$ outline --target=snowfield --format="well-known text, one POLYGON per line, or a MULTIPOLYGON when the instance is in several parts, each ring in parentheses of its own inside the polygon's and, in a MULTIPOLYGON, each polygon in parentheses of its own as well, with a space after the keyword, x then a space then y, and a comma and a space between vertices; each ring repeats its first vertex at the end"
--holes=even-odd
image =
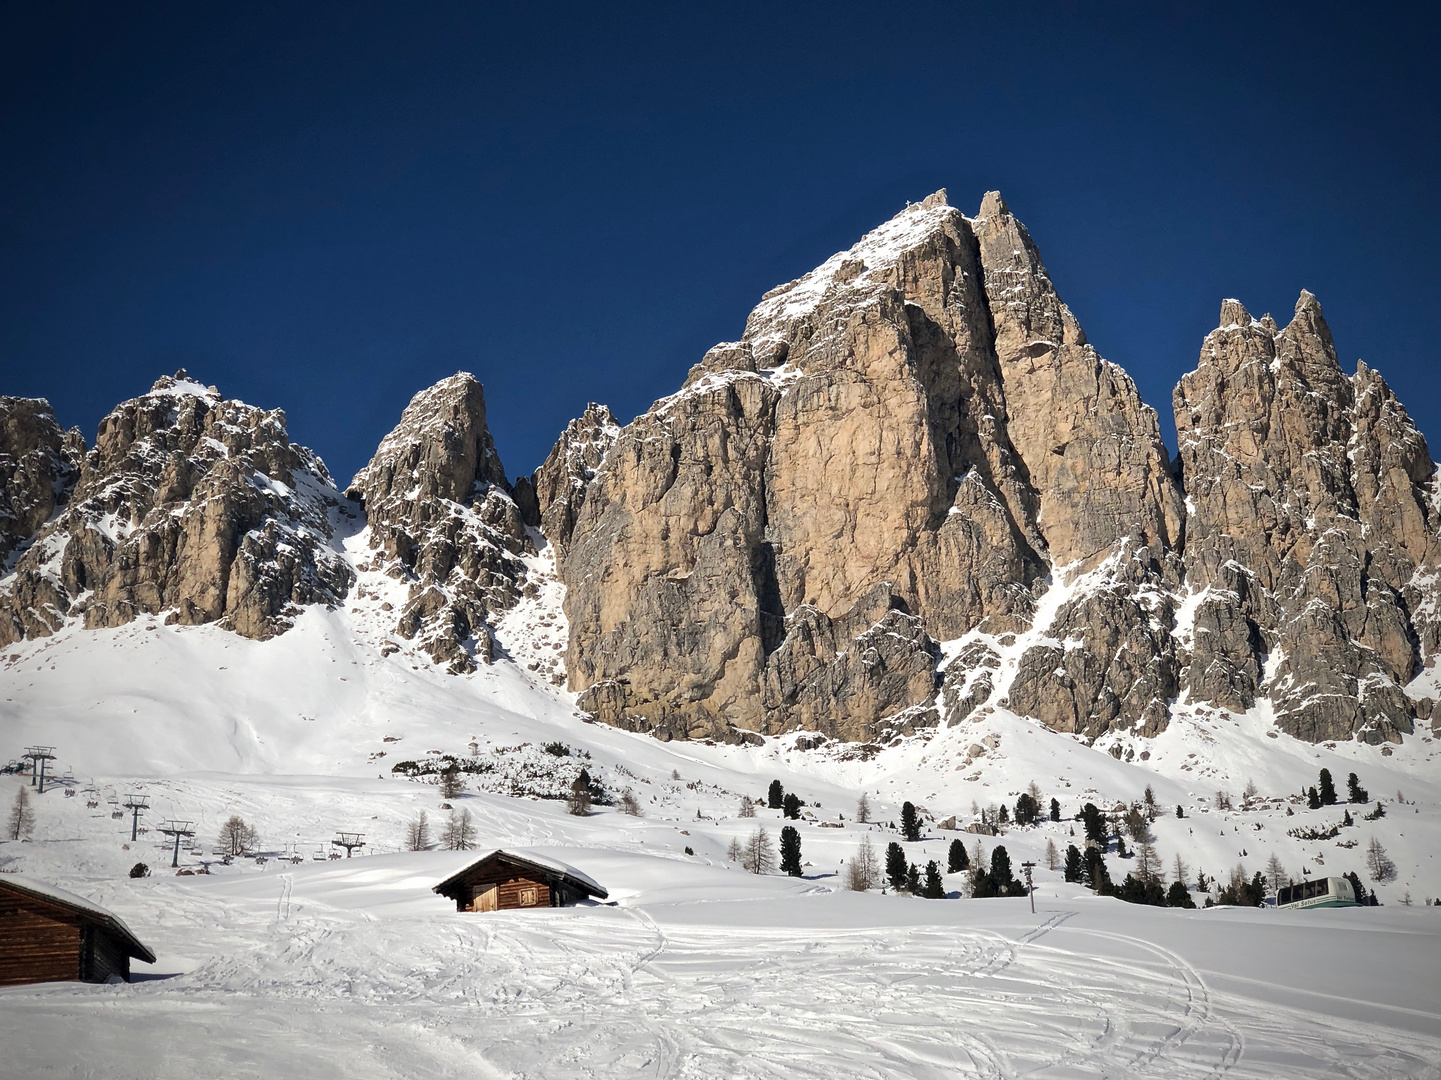
MULTIPOLYGON (((1441 908, 1424 901, 1441 896, 1441 748, 1425 733, 1392 750, 1271 738, 1263 717, 1189 713, 1126 760, 1003 711, 864 754, 843 745, 798 749, 794 735, 747 747, 657 741, 580 720, 568 695, 519 661, 558 632, 521 612, 506 617, 516 658, 461 678, 434 672, 404 652, 383 657, 365 612, 310 610, 281 638, 255 643, 213 627, 165 627, 159 619, 21 643, 0 656, 0 764, 34 742, 56 746, 59 783, 37 799, 34 840, 0 843, 0 871, 29 874, 110 908, 159 956, 128 985, 51 984, 0 990, 0 1076, 213 1077, 1408 1077, 1441 1078, 1441 908), (1274 853, 1294 876, 1359 872, 1384 906, 1342 910, 1150 909, 1095 896, 1046 868, 1045 845, 1080 843, 1079 805, 1138 801, 1149 783, 1163 810, 1153 826, 1161 858, 1224 877, 1237 862, 1253 873, 1274 853), (946 875, 947 901, 845 891, 842 873, 864 835, 882 852, 907 798, 924 808, 925 838, 905 846, 912 862, 944 861, 952 839, 1038 862, 1035 914, 1026 899, 962 899, 965 874, 946 875), (612 905, 461 915, 430 887, 493 846, 565 861, 601 882, 612 905), (780 811, 739 818, 741 796, 761 800, 773 778, 802 797, 802 878, 748 875, 726 853, 759 825, 778 838, 780 811), (425 809, 436 835, 446 813, 424 767, 445 753, 475 764, 455 808, 472 814, 477 852, 403 851, 406 825, 425 809), (939 828, 942 820, 1015 799, 1034 780, 1064 818, 989 838, 939 828), (558 797, 582 766, 612 795, 631 789, 643 816, 599 804, 589 817, 571 817, 558 797), (1310 810, 1297 797, 1324 765, 1340 786, 1357 771, 1372 803, 1310 810), (222 865, 213 854, 222 821, 237 812, 258 829, 263 857, 222 865), (160 821, 196 821, 196 845, 181 848, 181 866, 211 873, 175 877, 160 821), (110 801, 135 791, 151 800, 136 843, 110 801), (1362 853, 1375 836, 1397 864, 1393 881, 1369 881, 1362 853), (367 846, 351 860, 325 858, 337 830, 364 832, 367 846), (1348 808, 1357 822, 1326 841, 1288 834, 1339 823, 1348 808), (859 792, 868 792, 876 823, 854 821, 859 792), (1215 809, 1218 789, 1231 794, 1236 811, 1215 809), (397 762, 416 762, 416 779, 392 772, 397 762), (137 860, 153 868, 147 879, 126 876, 137 860), (1239 809, 1247 780, 1262 799, 1239 809), (1380 798, 1386 816, 1364 820, 1380 798)), ((0 775, 0 810, 28 779, 0 775)), ((1118 883, 1134 861, 1111 854, 1107 865, 1118 883)))

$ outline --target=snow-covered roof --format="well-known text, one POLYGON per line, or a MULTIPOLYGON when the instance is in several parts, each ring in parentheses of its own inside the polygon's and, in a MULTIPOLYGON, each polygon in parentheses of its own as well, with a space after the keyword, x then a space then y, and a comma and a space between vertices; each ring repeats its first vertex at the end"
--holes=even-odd
POLYGON ((0 876, 0 889, 9 888, 71 909, 94 918, 125 939, 131 947, 129 954, 148 963, 156 963, 156 957, 147 947, 143 945, 125 923, 117 916, 101 906, 58 887, 26 875, 8 874, 0 876))
POLYGON ((501 857, 508 861, 528 865, 536 869, 562 877, 600 899, 606 899, 609 893, 591 877, 574 867, 555 859, 529 851, 521 853, 494 848, 479 857, 434 887, 433 891, 439 893, 462 877, 475 867, 495 857, 501 857))

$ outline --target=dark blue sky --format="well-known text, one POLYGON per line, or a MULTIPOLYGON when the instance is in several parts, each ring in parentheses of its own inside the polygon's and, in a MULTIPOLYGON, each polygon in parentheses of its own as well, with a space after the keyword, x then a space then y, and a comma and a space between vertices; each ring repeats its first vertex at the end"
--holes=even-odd
POLYGON ((286 408, 293 438, 321 452, 342 484, 362 465, 414 391, 461 368, 485 382, 492 430, 511 473, 529 472, 588 399, 609 403, 626 420, 671 390, 710 344, 737 336, 760 293, 807 270, 904 206, 943 185, 967 213, 996 187, 1033 231, 1057 286, 1103 354, 1130 370, 1173 441, 1169 395, 1229 295, 1285 321, 1302 286, 1319 294, 1348 370, 1358 356, 1380 368, 1427 432, 1441 431, 1435 334, 1438 278, 1438 22, 1415 7, 1275 5, 1276 13, 1198 4, 685 4, 620 15, 599 4, 75 4, 13 0, 0 6, 0 393, 45 396, 91 439, 102 414, 178 366, 255 405, 286 408))

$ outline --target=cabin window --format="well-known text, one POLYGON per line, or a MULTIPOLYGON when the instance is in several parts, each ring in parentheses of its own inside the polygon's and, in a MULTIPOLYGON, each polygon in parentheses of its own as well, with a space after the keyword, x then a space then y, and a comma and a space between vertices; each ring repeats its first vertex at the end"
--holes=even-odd
POLYGON ((537 890, 534 886, 527 888, 520 888, 518 896, 518 901, 521 906, 534 906, 537 902, 537 890))

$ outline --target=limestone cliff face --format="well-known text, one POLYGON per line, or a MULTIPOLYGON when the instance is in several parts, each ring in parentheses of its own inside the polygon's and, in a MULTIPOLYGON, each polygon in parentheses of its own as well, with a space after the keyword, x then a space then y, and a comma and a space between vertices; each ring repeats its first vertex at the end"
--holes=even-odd
POLYGON ((483 389, 471 374, 460 373, 416 394, 366 467, 353 480, 347 493, 364 504, 373 567, 409 584, 408 598, 397 619, 396 634, 418 642, 431 658, 456 673, 474 670, 477 659, 489 663, 494 651, 489 619, 515 604, 525 581, 524 555, 534 550, 487 427, 483 389))
POLYGON ((48 401, 0 396, 0 565, 5 567, 70 497, 86 449, 79 431, 65 432, 60 426, 48 401))
POLYGON ((1235 300, 1223 304, 1219 328, 1206 337, 1198 369, 1182 379, 1173 397, 1190 511, 1185 559, 1188 584, 1202 596, 1191 635, 1193 646, 1184 684, 1193 699, 1245 710, 1263 695, 1273 700, 1279 727, 1309 741, 1358 737, 1374 743, 1412 730, 1414 707, 1401 689, 1436 650, 1435 586, 1438 557, 1438 519, 1431 489, 1436 472, 1425 442, 1380 376, 1362 363, 1352 378, 1343 373, 1318 301, 1303 291, 1290 324, 1281 330, 1268 316, 1257 321, 1235 300))
POLYGON ((619 436, 621 426, 606 406, 590 403, 582 415, 569 424, 544 462, 528 481, 535 503, 535 523, 555 550, 557 567, 562 565, 590 484, 605 457, 619 436))
MULTIPOLYGON (((1153 412, 1141 402, 1130 379, 1095 353, 1052 287, 1029 236, 994 193, 970 220, 938 194, 906 211, 812 273, 767 295, 750 316, 742 340, 712 348, 679 392, 625 428, 597 471, 574 524, 565 562, 572 684, 601 719, 673 734, 729 736, 801 726, 851 738, 870 738, 883 717, 928 705, 938 686, 935 640, 1026 631, 1052 565, 1094 566, 1124 549, 1130 579, 1159 573, 1166 548, 1180 537, 1183 508, 1153 412)), ((1076 730, 1102 730, 1152 717, 1169 684, 1141 671, 1166 652, 1158 648, 1132 662, 1102 662, 1090 683, 1116 687, 1117 706, 1097 714, 1087 701, 1073 720, 1076 730)), ((1048 702, 1061 687, 1079 701, 1094 689, 1051 665, 1025 682, 1023 692, 1048 702)))
MULTIPOLYGON (((86 627, 114 627, 145 614, 165 613, 166 621, 188 624, 219 622, 248 637, 265 638, 285 630, 299 605, 334 602, 345 595, 354 576, 331 542, 333 512, 341 503, 321 460, 288 440, 284 414, 225 399, 181 373, 158 381, 149 394, 121 404, 101 422, 95 446, 85 455, 63 508, 40 527, 0 588, 0 643, 53 633, 68 617, 83 617, 86 627)), ((62 485, 84 447, 76 435, 67 436, 58 452, 49 411, 32 411, 44 436, 34 454, 64 462, 52 471, 62 485)), ((45 507, 32 500, 32 524, 45 507)))

